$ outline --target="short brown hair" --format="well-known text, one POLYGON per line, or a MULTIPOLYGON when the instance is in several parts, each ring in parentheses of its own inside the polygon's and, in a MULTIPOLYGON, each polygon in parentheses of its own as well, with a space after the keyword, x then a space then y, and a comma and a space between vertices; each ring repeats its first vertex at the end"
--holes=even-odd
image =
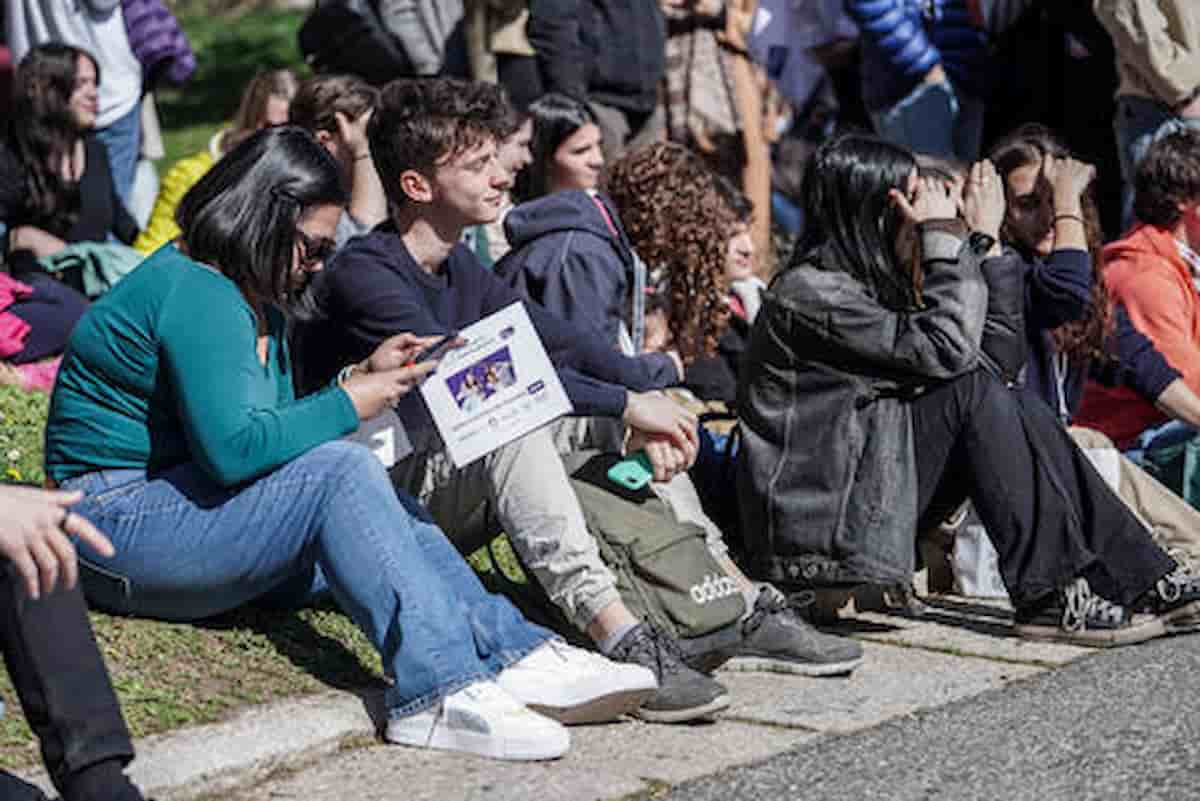
POLYGON ((364 113, 376 107, 379 101, 379 91, 357 77, 346 75, 322 75, 308 79, 301 84, 289 106, 289 121, 314 133, 322 130, 334 133, 338 131, 336 115, 339 111, 354 121, 364 113))
POLYGON ((397 180, 406 170, 428 170, 465 151, 491 140, 498 140, 511 133, 510 107, 501 88, 490 84, 445 78, 395 80, 382 89, 379 106, 368 127, 370 150, 390 202, 399 205, 408 202, 397 180))
POLYGON ((1181 216, 1180 205, 1200 201, 1200 132, 1188 128, 1167 134, 1153 144, 1136 170, 1134 182, 1134 211, 1137 218, 1144 223, 1162 228, 1170 228, 1177 224, 1181 216))

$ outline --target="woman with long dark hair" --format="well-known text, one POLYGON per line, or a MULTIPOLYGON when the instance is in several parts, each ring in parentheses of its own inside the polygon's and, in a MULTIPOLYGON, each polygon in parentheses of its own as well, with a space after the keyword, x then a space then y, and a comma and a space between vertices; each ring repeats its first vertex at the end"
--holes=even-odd
POLYGON ((8 266, 17 275, 36 269, 34 260, 60 252, 69 242, 102 242, 114 235, 126 244, 137 235, 137 225, 117 196, 106 151, 92 135, 98 108, 98 87, 102 78, 95 60, 85 51, 69 45, 53 43, 35 46, 18 66, 13 108, 0 151, 0 222, 8 228, 8 266))
MULTIPOLYGON (((628 328, 633 353, 640 349, 640 292, 647 284, 645 265, 638 260, 614 202, 598 189, 604 164, 599 131, 586 105, 567 96, 550 93, 527 108, 534 129, 530 146, 532 161, 517 177, 514 194, 519 203, 505 217, 504 226, 511 249, 494 267, 499 278, 558 315, 584 329, 598 331, 614 349, 620 346, 623 326, 628 328)), ((664 353, 644 355, 641 360, 657 387, 676 385, 682 379, 682 363, 664 353)))
POLYGON ((1042 402, 1011 391, 979 365, 989 291, 980 264, 993 256, 1005 209, 1003 183, 989 162, 971 167, 963 202, 965 223, 958 218, 958 202, 945 182, 918 178, 918 163, 909 151, 871 137, 847 135, 821 145, 806 173, 803 198, 810 225, 791 265, 774 279, 752 331, 739 407, 744 432, 738 490, 752 570, 766 578, 807 586, 909 582, 913 571, 915 532, 969 496, 995 545, 1003 578, 1016 610, 1016 629, 1022 636, 1104 645, 1136 642, 1196 624, 1200 595, 1107 486, 1042 402), (918 243, 919 269, 905 257, 918 243))
POLYGON ((587 105, 562 94, 548 93, 529 105, 526 112, 533 121, 533 135, 530 146, 533 161, 517 178, 514 190, 514 198, 521 203, 564 190, 595 190, 599 185, 604 163, 601 131, 592 112, 587 105))
POLYGON ((2 294, 15 299, 12 305, 0 311, 19 320, 17 324, 0 326, 6 332, 20 329, 25 334, 0 345, 0 356, 17 365, 27 365, 62 352, 72 328, 87 307, 77 282, 73 288, 47 275, 37 264, 37 258, 56 255, 72 241, 104 241, 113 233, 131 241, 137 227, 116 196, 104 146, 87 134, 94 128, 98 105, 99 72, 95 60, 83 50, 62 44, 46 44, 32 49, 18 67, 12 112, 0 137, 0 249, 12 278, 0 277, 2 294))
POLYGON ((576 722, 604 720, 635 707, 646 696, 614 692, 610 677, 629 669, 653 679, 643 667, 618 666, 566 646, 523 619, 505 599, 487 594, 463 559, 411 498, 398 498, 381 463, 365 447, 337 440, 411 390, 435 365, 409 363, 431 341, 402 333, 383 342, 364 362, 345 366, 335 383, 297 400, 285 334, 287 312, 303 305, 308 284, 334 249, 334 231, 346 201, 336 163, 310 134, 294 126, 262 130, 219 161, 185 196, 176 215, 182 232, 177 244, 164 245, 90 310, 77 327, 54 392, 46 435, 47 474, 62 487, 87 494, 75 510, 106 530, 117 548, 114 556, 81 546, 92 603, 121 613, 175 620, 200 620, 262 598, 277 604, 300 604, 328 590, 379 650, 389 678, 387 739, 392 742, 476 753, 503 759, 546 759, 563 755, 570 741, 564 728, 526 705, 576 722))
MULTIPOLYGON (((1101 276, 1103 234, 1092 190, 1094 170, 1076 160, 1046 127, 1029 123, 1012 132, 993 147, 991 157, 1005 183, 1008 202, 1001 238, 1020 256, 1025 288, 1025 323, 1029 358, 1021 389, 1049 404, 1065 425, 1071 425, 1082 403, 1086 381, 1095 380, 1109 387, 1127 387, 1180 421, 1200 426, 1200 400, 1149 339, 1136 329, 1123 307, 1112 304, 1101 276)), ((1126 459, 1120 461, 1121 493, 1166 546, 1192 560, 1200 559, 1200 516, 1126 459)), ((1097 431, 1071 428, 1076 441, 1089 447, 1113 448, 1113 443, 1097 431)))

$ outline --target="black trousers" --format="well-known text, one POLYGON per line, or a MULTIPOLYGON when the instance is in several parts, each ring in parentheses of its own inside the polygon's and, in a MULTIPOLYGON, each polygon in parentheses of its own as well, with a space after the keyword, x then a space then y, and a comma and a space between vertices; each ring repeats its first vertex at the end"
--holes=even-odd
POLYGON ((133 758, 133 746, 107 671, 92 632, 83 595, 78 586, 71 591, 58 590, 35 601, 28 598, 22 582, 15 579, 7 565, 0 565, 0 649, 29 725, 38 738, 46 768, 56 787, 63 793, 74 775, 101 762, 118 759, 122 767, 133 758))
POLYGON ((976 371, 934 388, 913 402, 913 422, 922 524, 932 523, 960 500, 970 497, 998 553, 1000 570, 1013 602, 1018 609, 1042 602, 1077 575, 1086 577, 1097 595, 1127 606, 1176 567, 1103 480, 1043 402, 1009 390, 983 371, 976 371))

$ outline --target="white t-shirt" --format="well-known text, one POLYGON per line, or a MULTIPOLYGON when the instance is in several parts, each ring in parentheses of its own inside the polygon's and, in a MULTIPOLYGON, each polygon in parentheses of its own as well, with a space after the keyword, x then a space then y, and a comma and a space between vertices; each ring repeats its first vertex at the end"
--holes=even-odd
POLYGON ((119 2, 96 0, 6 0, 6 29, 14 63, 18 64, 33 46, 50 42, 62 42, 86 50, 94 57, 100 69, 99 110, 96 127, 104 129, 131 111, 140 100, 143 82, 142 67, 130 47, 119 2))

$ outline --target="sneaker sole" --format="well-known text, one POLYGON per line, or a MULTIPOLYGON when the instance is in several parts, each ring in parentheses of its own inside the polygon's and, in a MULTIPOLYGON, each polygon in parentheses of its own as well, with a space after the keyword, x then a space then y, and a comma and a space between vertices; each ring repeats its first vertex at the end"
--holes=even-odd
POLYGON ((565 725, 578 725, 610 722, 633 712, 656 694, 658 688, 653 687, 643 689, 622 691, 599 697, 571 707, 556 707, 529 703, 528 708, 565 725))
POLYGON ((726 693, 703 705, 681 710, 654 710, 643 707, 636 710, 634 716, 644 721, 654 723, 682 723, 711 718, 717 713, 727 708, 730 703, 730 697, 726 693))
POLYGON ((731 659, 723 666, 723 670, 734 672, 758 672, 805 676, 810 677, 825 677, 847 675, 851 673, 863 663, 862 657, 836 662, 825 663, 797 662, 768 657, 740 656, 731 659))
POLYGON ((570 745, 569 737, 553 738, 553 742, 522 743, 473 732, 457 731, 448 731, 443 728, 436 729, 432 737, 428 737, 427 728, 423 731, 393 731, 390 726, 384 739, 389 743, 414 747, 465 753, 507 761, 546 761, 560 758, 566 754, 570 745))
POLYGON ((1200 601, 1195 601, 1159 616, 1165 627, 1166 633, 1170 635, 1176 635, 1200 632, 1200 601))
POLYGON ((1070 632, 1054 625, 1017 624, 1013 627, 1018 635, 1031 641, 1056 642, 1102 648, 1137 644, 1166 635, 1167 630, 1163 618, 1153 617, 1144 622, 1118 629, 1087 629, 1077 632, 1070 632))

